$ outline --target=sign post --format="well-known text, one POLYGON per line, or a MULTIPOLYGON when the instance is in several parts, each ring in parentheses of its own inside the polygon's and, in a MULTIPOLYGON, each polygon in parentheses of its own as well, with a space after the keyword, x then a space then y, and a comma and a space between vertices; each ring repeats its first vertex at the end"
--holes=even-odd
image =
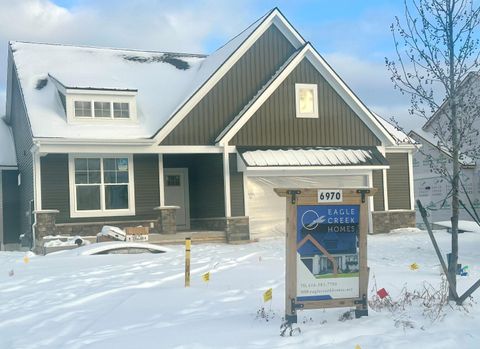
POLYGON ((368 196, 372 196, 377 190, 373 188, 344 188, 340 189, 274 189, 278 195, 286 198, 286 294, 286 323, 291 324, 297 322, 297 309, 314 309, 336 307, 356 307, 355 314, 357 318, 368 315, 367 293, 368 286, 367 247, 368 215, 368 196))

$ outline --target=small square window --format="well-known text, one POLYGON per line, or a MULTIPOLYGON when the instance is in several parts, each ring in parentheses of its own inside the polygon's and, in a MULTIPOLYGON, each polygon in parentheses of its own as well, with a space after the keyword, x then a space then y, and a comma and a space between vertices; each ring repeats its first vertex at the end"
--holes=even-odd
POLYGON ((130 117, 129 108, 129 103, 118 103, 114 102, 113 105, 114 118, 128 118, 130 117))
POLYGON ((110 118, 111 116, 111 106, 110 102, 94 102, 94 111, 95 117, 100 118, 110 118))
POLYGON ((318 118, 318 99, 317 84, 295 84, 296 100, 296 118, 318 118))
POLYGON ((166 186, 179 186, 181 185, 180 180, 180 175, 167 175, 166 178, 166 186))
POLYGON ((74 102, 75 112, 75 117, 92 117, 91 101, 76 101, 74 102))

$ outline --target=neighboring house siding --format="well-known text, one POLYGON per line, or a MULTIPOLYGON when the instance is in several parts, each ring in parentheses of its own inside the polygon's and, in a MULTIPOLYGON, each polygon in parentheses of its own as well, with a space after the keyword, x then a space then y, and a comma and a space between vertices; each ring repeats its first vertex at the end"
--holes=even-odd
POLYGON ((276 90, 232 139, 230 143, 234 145, 269 146, 361 146, 381 145, 381 142, 328 83, 309 61, 305 58, 289 75, 276 90), (318 102, 319 118, 296 118, 295 87, 296 83, 318 84, 318 102))
POLYGON ((70 201, 68 162, 68 154, 50 154, 41 158, 41 169, 42 203, 43 209, 56 209, 60 211, 57 217, 57 223, 91 222, 114 221, 143 220, 152 220, 157 218, 157 214, 153 209, 159 205, 158 156, 153 154, 133 156, 134 168, 136 216, 78 218, 70 218, 70 201))
POLYGON ((384 190, 383 175, 383 171, 381 170, 374 170, 373 173, 373 187, 378 189, 374 196, 374 211, 383 211, 385 210, 384 201, 384 190))
POLYGON ((31 202, 34 198, 33 175, 33 160, 31 152, 33 144, 32 134, 24 104, 22 94, 20 88, 16 71, 12 73, 11 100, 10 120, 14 139, 18 169, 21 179, 21 184, 19 187, 20 234, 26 234, 26 243, 32 243, 31 228, 31 202))
POLYGON ((407 153, 387 153, 386 158, 390 165, 390 169, 387 170, 388 200, 389 210, 402 209, 410 209, 410 193, 409 182, 408 155, 407 153))
POLYGON ((1 202, 0 207, 2 211, 3 219, 3 243, 19 243, 20 228, 19 224, 20 222, 19 197, 17 179, 18 172, 15 170, 6 170, 1 172, 1 181, 0 185, 2 188, 2 194, 0 198, 1 202))
POLYGON ((165 139, 161 144, 168 145, 197 145, 214 144, 215 139, 228 124, 253 97, 295 50, 293 46, 273 24, 232 67, 182 121, 165 139))

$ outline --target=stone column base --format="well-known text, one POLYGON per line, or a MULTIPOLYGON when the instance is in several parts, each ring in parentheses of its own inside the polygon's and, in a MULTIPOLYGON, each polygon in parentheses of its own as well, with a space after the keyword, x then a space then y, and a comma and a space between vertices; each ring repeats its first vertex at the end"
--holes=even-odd
POLYGON ((176 234, 176 211, 181 207, 177 206, 161 206, 153 209, 159 212, 158 219, 156 223, 157 229, 161 234, 176 234))
POLYGON ((227 217, 226 220, 226 229, 225 227, 227 242, 229 243, 233 243, 245 241, 250 241, 249 228, 249 217, 227 217))
POLYGON ((34 252, 38 254, 44 254, 43 242, 44 244, 43 237, 50 235, 56 235, 56 217, 59 212, 58 210, 39 210, 32 213, 35 214, 35 224, 34 228, 35 234, 35 243, 34 252))
POLYGON ((391 230, 401 228, 415 227, 416 223, 415 210, 393 210, 391 211, 380 211, 372 212, 373 230, 373 234, 382 233, 389 233, 391 230))

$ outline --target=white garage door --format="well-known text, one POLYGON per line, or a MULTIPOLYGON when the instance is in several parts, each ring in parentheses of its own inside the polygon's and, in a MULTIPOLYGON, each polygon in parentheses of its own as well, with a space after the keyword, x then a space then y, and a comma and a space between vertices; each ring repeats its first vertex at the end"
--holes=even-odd
POLYGON ((366 176, 357 175, 359 176, 322 176, 296 177, 287 176, 247 177, 248 201, 248 205, 250 224, 250 237, 259 239, 273 237, 284 236, 286 223, 285 218, 286 203, 284 198, 277 196, 273 189, 276 188, 326 188, 359 187, 366 186, 368 182, 366 176))

